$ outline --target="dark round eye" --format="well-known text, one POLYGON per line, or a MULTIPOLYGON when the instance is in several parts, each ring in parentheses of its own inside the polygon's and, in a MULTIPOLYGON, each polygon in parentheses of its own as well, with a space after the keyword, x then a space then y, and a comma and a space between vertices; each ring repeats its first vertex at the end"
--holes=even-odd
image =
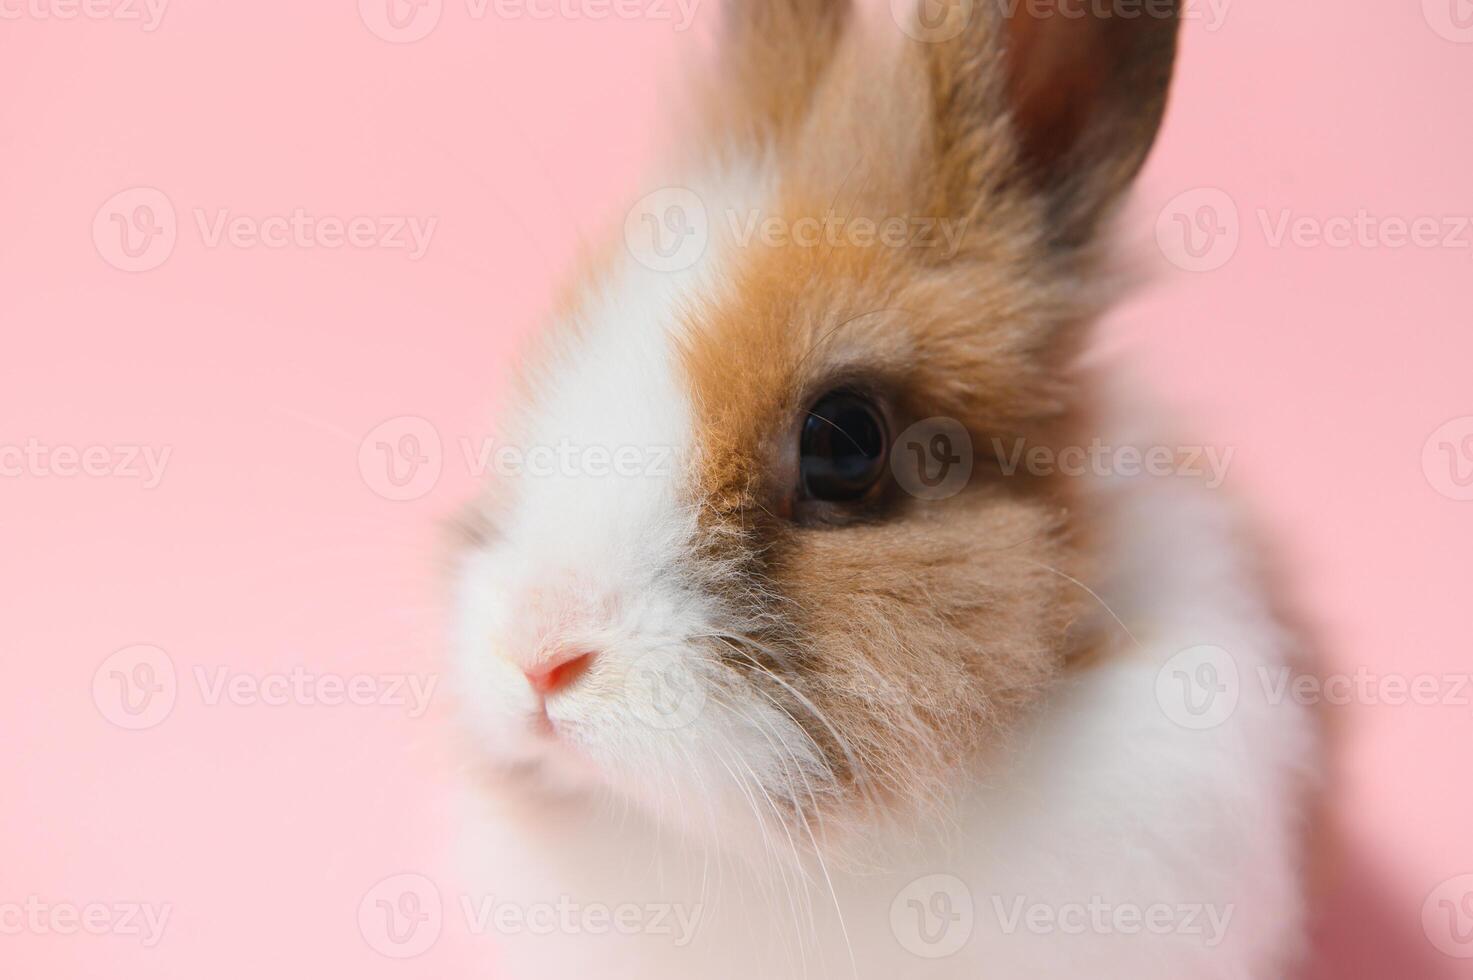
POLYGON ((883 415, 871 400, 856 393, 840 390, 825 395, 809 410, 802 427, 800 447, 800 483, 803 494, 810 499, 833 502, 852 502, 860 499, 877 483, 886 468, 888 441, 883 415))

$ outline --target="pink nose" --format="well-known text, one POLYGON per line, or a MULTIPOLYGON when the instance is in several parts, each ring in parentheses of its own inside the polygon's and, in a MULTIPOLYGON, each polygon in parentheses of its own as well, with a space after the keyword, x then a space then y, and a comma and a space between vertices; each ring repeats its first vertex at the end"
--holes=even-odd
POLYGON ((534 691, 545 697, 571 685, 588 669, 594 658, 594 653, 582 651, 573 651, 565 654, 559 653, 534 667, 524 668, 523 672, 534 691))

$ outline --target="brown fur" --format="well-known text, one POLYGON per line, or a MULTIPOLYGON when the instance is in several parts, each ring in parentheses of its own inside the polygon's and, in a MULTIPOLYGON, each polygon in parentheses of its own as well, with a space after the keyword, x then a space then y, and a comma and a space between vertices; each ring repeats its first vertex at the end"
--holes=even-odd
POLYGON ((859 32, 842 34, 845 4, 768 0, 737 16, 726 60, 730 75, 706 115, 726 125, 722 152, 765 153, 778 159, 783 188, 770 213, 791 221, 807 216, 912 217, 966 221, 965 236, 955 256, 916 246, 771 244, 740 250, 726 288, 689 312, 684 360, 700 432, 700 471, 692 496, 702 504, 707 556, 716 559, 735 613, 761 642, 741 654, 782 671, 817 713, 790 706, 842 772, 887 797, 913 797, 943 769, 992 746, 1063 668, 1086 594, 1076 581, 1088 563, 1066 481, 1001 475, 986 460, 991 436, 1060 448, 1078 441, 1082 398, 1068 367, 1080 330, 1095 312, 1093 227, 1143 160, 1161 115, 1176 23, 1089 24, 1059 40, 1054 26, 1008 28, 979 5, 976 22, 953 43, 912 46, 887 59, 859 32), (954 498, 929 503, 892 490, 872 512, 839 524, 793 521, 797 433, 812 401, 840 384, 871 390, 888 409, 894 431, 938 415, 963 422, 977 451, 977 469, 967 489, 954 498), (1081 81, 1097 87, 1089 115, 1042 104, 1040 71, 1066 63, 1082 65, 1081 81), (770 35, 777 24, 801 25, 807 33, 770 35), (1027 63, 1007 60, 1008 44, 1026 49, 1027 63), (1062 179, 1052 168, 1068 164, 1078 171, 1062 179), (1121 91, 1145 80, 1152 90, 1121 91))
POLYGON ((745 139, 764 139, 798 124, 807 112, 810 94, 825 71, 853 13, 848 0, 742 0, 724 5, 726 41, 722 48, 721 84, 709 91, 708 98, 720 104, 725 135, 745 139))

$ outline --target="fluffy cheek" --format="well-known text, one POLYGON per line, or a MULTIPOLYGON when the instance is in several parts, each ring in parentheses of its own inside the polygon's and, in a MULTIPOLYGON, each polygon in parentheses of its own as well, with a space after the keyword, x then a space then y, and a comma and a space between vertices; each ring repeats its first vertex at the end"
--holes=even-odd
POLYGON ((698 835, 748 829, 760 833, 765 825, 807 805, 830 782, 827 765, 812 740, 781 705, 782 690, 768 691, 723 660, 721 646, 710 639, 713 619, 701 617, 671 631, 675 605, 691 611, 690 596, 662 598, 658 589, 647 590, 642 604, 620 604, 624 616, 604 630, 605 643, 592 667, 570 688, 546 700, 547 723, 540 723, 543 706, 514 662, 496 647, 517 618, 515 565, 493 551, 470 554, 463 560, 459 580, 454 662, 462 711, 479 757, 495 771, 533 776, 524 786, 562 791, 604 789, 631 801, 652 815, 698 835))
POLYGON ((533 755, 528 723, 538 711, 536 699, 517 668, 497 651, 496 641, 507 632, 508 613, 505 586, 492 553, 476 550, 462 557, 455 586, 455 605, 451 663, 463 718, 479 748, 501 763, 515 764, 533 755))
POLYGON ((569 747, 595 764, 607 786, 657 818, 696 836, 718 835, 731 844, 730 835, 750 834, 754 840, 810 805, 828 784, 828 767, 810 739, 773 698, 726 674, 727 669, 693 647, 680 665, 635 662, 607 672, 609 690, 591 686, 558 705, 560 730, 569 747))
POLYGON ((1001 742, 1020 714, 1062 669, 1078 593, 1067 577, 1078 573, 1057 509, 1038 502, 979 496, 949 501, 946 513, 919 511, 894 524, 805 535, 782 588, 797 599, 811 643, 804 687, 858 764, 857 779, 870 781, 884 796, 903 801, 926 796, 937 775, 1001 742))

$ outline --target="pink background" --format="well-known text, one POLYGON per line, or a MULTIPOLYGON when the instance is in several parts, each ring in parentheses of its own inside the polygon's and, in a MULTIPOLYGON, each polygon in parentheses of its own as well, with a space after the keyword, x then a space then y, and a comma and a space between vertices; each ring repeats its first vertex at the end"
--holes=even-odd
MULTIPOLYGON (((155 948, 127 935, 0 935, 0 973, 36 977, 483 976, 447 888, 443 935, 417 960, 386 959, 358 929, 359 899, 385 876, 412 871, 442 882, 453 755, 446 737, 447 697, 418 719, 399 706, 207 704, 193 672, 437 675, 442 656, 435 525, 473 486, 458 440, 481 437, 510 348, 536 321, 576 240, 618 220, 650 157, 678 60, 703 42, 662 19, 474 19, 464 0, 446 0, 439 25, 422 41, 394 44, 373 34, 351 0, 173 1, 154 32, 123 20, 45 18, 11 1, 0 36, 0 445, 170 448, 163 481, 27 473, 0 478, 0 903, 167 902, 173 919, 155 948), (262 216, 300 209, 317 216, 439 219, 424 258, 385 248, 208 246, 193 212, 262 216), (94 674, 112 652, 139 643, 168 651, 180 685, 172 713, 148 730, 125 731, 92 696, 94 674), (359 442, 382 421, 422 417, 442 439, 441 474, 418 500, 390 501, 359 442), (176 209, 177 245, 157 269, 120 272, 106 201, 135 186, 160 189, 176 209)), ((1439 0, 1234 0, 1221 23, 1189 22, 1170 119, 1131 210, 1130 235, 1153 276, 1105 327, 1108 348, 1131 353, 1201 439, 1237 450, 1230 482, 1257 502, 1336 670, 1406 675, 1468 673, 1468 572, 1473 512, 1422 449, 1442 423, 1473 415, 1473 231, 1457 247, 1273 244, 1258 215, 1473 216, 1473 31, 1460 32, 1439 0), (1240 216, 1236 253, 1201 272, 1152 232, 1167 202, 1190 219, 1215 200, 1214 227, 1230 227, 1231 212, 1200 188, 1221 189, 1240 216)), ((1333 801, 1349 842, 1344 888, 1324 916, 1321 976, 1471 977, 1473 963, 1440 954, 1423 930, 1423 900, 1445 880, 1473 871, 1472 706, 1362 704, 1332 709, 1344 733, 1343 777, 1333 801)))

